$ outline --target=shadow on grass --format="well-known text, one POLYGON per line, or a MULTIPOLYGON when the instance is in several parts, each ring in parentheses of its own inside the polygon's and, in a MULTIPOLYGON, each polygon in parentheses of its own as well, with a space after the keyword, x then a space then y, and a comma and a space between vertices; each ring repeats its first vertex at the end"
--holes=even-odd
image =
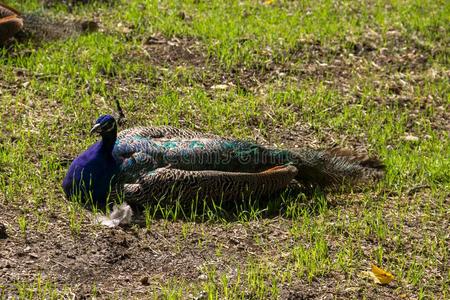
MULTIPOLYGON (((190 201, 183 200, 179 197, 166 197, 143 204, 130 203, 125 200, 133 210, 133 219, 131 225, 136 225, 142 227, 150 226, 153 221, 160 220, 164 220, 172 222, 180 221, 202 223, 218 223, 241 222, 245 223, 262 219, 269 219, 279 217, 295 220, 301 218, 305 215, 316 216, 329 209, 330 205, 327 199, 325 191, 318 189, 307 189, 300 185, 296 184, 289 187, 281 192, 270 196, 254 199, 247 197, 234 201, 216 201, 207 198, 203 199, 194 199, 190 201)), ((122 201, 102 206, 89 204, 80 204, 86 209, 96 212, 101 212, 107 214, 111 212, 114 205, 120 205, 122 201)))

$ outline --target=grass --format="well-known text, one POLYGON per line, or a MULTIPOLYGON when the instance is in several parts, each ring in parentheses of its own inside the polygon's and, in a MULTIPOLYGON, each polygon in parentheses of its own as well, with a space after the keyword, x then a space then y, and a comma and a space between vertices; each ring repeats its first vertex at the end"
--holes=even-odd
POLYGON ((0 205, 9 237, 1 242, 6 260, 0 264, 0 297, 15 295, 21 299, 60 298, 71 294, 109 298, 161 298, 174 299, 202 296, 207 299, 331 297, 336 298, 448 298, 450 293, 449 244, 450 184, 449 99, 449 2, 443 1, 275 1, 119 1, 109 4, 101 1, 75 6, 71 14, 63 4, 45 8, 36 0, 8 2, 22 11, 48 15, 55 19, 97 19, 102 32, 33 44, 28 42, 0 50, 0 121, 0 205), (360 191, 324 195, 285 193, 266 204, 255 200, 237 203, 232 209, 219 202, 199 202, 188 209, 176 202, 168 206, 161 202, 144 209, 142 226, 111 230, 92 225, 92 213, 64 198, 60 185, 70 160, 96 140, 87 133, 96 116, 114 111, 114 98, 119 97, 127 117, 126 126, 169 124, 286 147, 306 144, 326 146, 338 145, 362 148, 380 156, 387 166, 387 175, 379 184, 360 191), (388 286, 380 286, 361 275, 373 262, 394 274, 396 280, 388 286), (162 43, 146 43, 152 36, 162 43))

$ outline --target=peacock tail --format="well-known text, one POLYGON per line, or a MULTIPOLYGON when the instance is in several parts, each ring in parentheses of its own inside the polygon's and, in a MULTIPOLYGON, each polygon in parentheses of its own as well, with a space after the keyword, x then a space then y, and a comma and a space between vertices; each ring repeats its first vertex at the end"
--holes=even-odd
POLYGON ((86 32, 96 31, 98 27, 97 23, 90 21, 57 21, 51 20, 47 17, 36 14, 23 14, 12 8, 4 4, 0 3, 0 44, 2 44, 14 36, 19 40, 30 40, 38 42, 65 38, 86 32))
POLYGON ((93 32, 98 29, 98 23, 91 21, 74 21, 70 20, 58 21, 52 20, 46 17, 36 14, 28 14, 23 16, 23 28, 19 39, 23 39, 37 41, 47 41, 67 38, 85 33, 93 32))

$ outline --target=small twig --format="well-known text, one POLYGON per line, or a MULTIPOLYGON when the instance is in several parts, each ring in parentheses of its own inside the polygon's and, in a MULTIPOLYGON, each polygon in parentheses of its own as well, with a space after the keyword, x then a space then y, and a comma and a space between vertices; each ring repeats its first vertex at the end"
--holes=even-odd
POLYGON ((67 269, 69 269, 69 267, 60 262, 59 262, 55 260, 51 260, 52 262, 61 266, 67 269))
POLYGON ((407 191, 407 195, 411 196, 412 195, 416 193, 420 190, 422 189, 426 189, 431 188, 431 186, 426 184, 420 184, 422 185, 417 185, 411 188, 407 191))

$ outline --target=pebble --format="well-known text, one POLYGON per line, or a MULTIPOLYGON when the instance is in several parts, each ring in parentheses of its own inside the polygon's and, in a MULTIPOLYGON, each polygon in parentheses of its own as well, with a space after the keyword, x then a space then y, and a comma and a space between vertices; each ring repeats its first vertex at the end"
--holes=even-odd
POLYGON ((145 276, 141 278, 140 281, 142 285, 146 286, 150 285, 149 278, 148 276, 145 276))
POLYGON ((411 135, 407 135, 402 138, 406 141, 416 142, 420 140, 419 137, 411 135))
POLYGON ((204 281, 206 281, 208 278, 206 274, 202 274, 198 276, 198 279, 204 281))

